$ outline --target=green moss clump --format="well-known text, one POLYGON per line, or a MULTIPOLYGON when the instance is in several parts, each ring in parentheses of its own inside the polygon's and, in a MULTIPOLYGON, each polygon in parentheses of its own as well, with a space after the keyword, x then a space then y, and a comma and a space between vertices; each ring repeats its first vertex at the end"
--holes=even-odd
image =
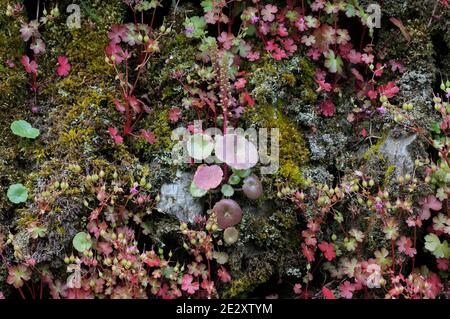
POLYGON ((234 278, 231 282, 229 287, 222 293, 221 298, 228 298, 245 297, 247 293, 252 291, 259 285, 263 284, 267 282, 271 276, 273 272, 273 268, 268 261, 261 261, 257 258, 253 258, 250 262, 249 268, 252 269, 243 275, 238 278, 234 278))
POLYGON ((264 105, 251 109, 247 109, 249 121, 251 123, 256 123, 257 126, 269 129, 275 128, 279 128, 279 158, 280 166, 278 174, 284 178, 287 179, 295 185, 301 185, 304 181, 301 172, 301 166, 306 164, 308 162, 309 152, 302 135, 295 125, 282 113, 280 109, 268 105, 264 105))

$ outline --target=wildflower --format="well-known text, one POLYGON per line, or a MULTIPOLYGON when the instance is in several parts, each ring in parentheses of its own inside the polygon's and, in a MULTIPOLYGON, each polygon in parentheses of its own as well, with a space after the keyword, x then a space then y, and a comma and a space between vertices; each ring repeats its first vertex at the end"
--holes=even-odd
POLYGON ((184 32, 187 34, 192 34, 194 31, 194 27, 192 26, 186 26, 184 32))

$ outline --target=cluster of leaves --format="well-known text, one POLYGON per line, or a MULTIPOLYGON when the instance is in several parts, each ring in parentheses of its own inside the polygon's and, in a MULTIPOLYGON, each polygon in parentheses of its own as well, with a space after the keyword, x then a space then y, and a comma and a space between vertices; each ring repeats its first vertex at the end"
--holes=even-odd
MULTIPOLYGON (((7 282, 18 289, 23 298, 42 298, 48 293, 54 298, 82 299, 87 298, 146 298, 151 297, 169 299, 184 297, 209 298, 218 296, 216 286, 230 282, 231 278, 224 266, 228 258, 227 254, 220 251, 222 246, 222 233, 218 227, 216 215, 212 213, 207 217, 197 219, 193 225, 181 224, 179 230, 180 237, 185 239, 183 245, 185 253, 179 251, 175 257, 170 250, 156 247, 161 244, 153 241, 146 223, 147 216, 151 214, 157 201, 151 195, 151 186, 143 177, 139 183, 128 183, 120 179, 117 173, 110 175, 101 170, 99 173, 85 176, 84 186, 91 189, 95 196, 95 200, 85 200, 84 205, 91 210, 85 230, 76 234, 72 239, 73 253, 63 259, 67 266, 67 278, 54 278, 48 269, 41 265, 37 266, 32 258, 13 265, 5 259, 8 270, 7 282), (35 282, 40 282, 41 288, 37 291, 35 282)), ((67 182, 52 181, 47 190, 38 196, 37 201, 42 209, 39 216, 52 209, 54 201, 64 192, 70 188, 67 182)), ((32 239, 47 237, 47 228, 38 220, 27 226, 32 239)), ((10 235, 6 243, 0 242, 0 258, 3 249, 14 243, 14 236, 10 235)), ((70 168, 76 174, 81 173, 81 167, 72 164, 70 168)))
MULTIPOLYGON (((142 72, 150 61, 152 57, 160 51, 159 42, 160 38, 171 33, 171 27, 167 28, 163 26, 156 31, 153 27, 154 19, 157 7, 160 6, 159 1, 125 1, 133 13, 134 19, 134 23, 114 25, 108 35, 110 41, 105 50, 106 56, 106 62, 112 66, 116 73, 116 78, 119 82, 120 99, 115 99, 114 104, 116 110, 124 115, 125 119, 121 134, 115 127, 110 127, 109 132, 114 140, 115 144, 122 144, 124 136, 133 135, 134 124, 146 113, 151 113, 152 111, 149 100, 138 97, 136 92, 142 72), (144 11, 150 11, 151 9, 153 14, 151 20, 148 24, 144 21, 144 11), (140 13, 140 21, 137 20, 138 13, 140 13)), ((151 144, 155 144, 156 138, 154 134, 142 128, 139 136, 151 144)))
POLYGON ((241 1, 218 1, 206 0, 201 3, 204 10, 204 16, 187 18, 184 24, 186 35, 191 38, 201 39, 200 55, 206 59, 205 49, 213 44, 233 55, 235 60, 243 59, 251 62, 259 60, 266 54, 276 60, 288 59, 302 49, 311 60, 316 61, 318 65, 316 72, 317 91, 323 94, 322 102, 318 104, 318 112, 327 117, 335 114, 335 106, 330 94, 341 92, 340 82, 347 83, 349 76, 354 79, 356 92, 361 101, 361 115, 376 109, 376 96, 392 97, 399 91, 394 82, 383 84, 377 82, 389 66, 393 72, 404 72, 404 67, 400 62, 392 60, 384 63, 382 54, 377 55, 381 61, 376 61, 374 46, 370 43, 363 47, 363 39, 351 39, 349 30, 339 27, 339 19, 357 19, 364 28, 369 29, 369 34, 372 38, 374 30, 368 22, 369 15, 354 1, 335 1, 315 0, 308 5, 303 2, 286 1, 286 6, 279 6, 261 1, 253 1, 248 5, 241 1), (215 38, 207 32, 207 25, 216 25, 218 30, 215 38), (232 33, 237 29, 235 25, 239 17, 241 22, 238 33, 232 33), (359 50, 353 46, 355 42, 361 43, 359 50))
MULTIPOLYGON (((327 185, 310 184, 306 191, 292 191, 283 193, 294 202, 307 222, 307 228, 302 233, 301 250, 308 264, 308 271, 302 282, 295 285, 293 290, 301 297, 310 297, 309 285, 313 280, 319 267, 330 274, 332 278, 325 286, 322 292, 325 298, 331 298, 337 296, 344 298, 379 296, 390 298, 436 298, 447 290, 440 278, 448 278, 450 250, 448 240, 450 233, 450 222, 447 199, 450 192, 448 185, 448 143, 446 122, 450 105, 439 97, 434 97, 435 107, 442 115, 442 122, 438 123, 439 131, 432 136, 417 126, 407 126, 413 120, 406 115, 411 108, 410 103, 399 107, 386 102, 385 107, 396 116, 398 121, 414 132, 422 135, 424 139, 438 150, 440 158, 437 163, 431 163, 429 159, 424 160, 416 159, 413 173, 397 177, 395 197, 383 188, 383 184, 377 184, 373 178, 360 171, 343 176, 339 185, 333 188, 327 185), (423 243, 423 254, 428 252, 436 259, 433 271, 426 266, 416 267, 415 258, 418 253, 419 243, 423 243), (376 251, 372 248, 374 244, 372 234, 377 229, 381 229, 385 240, 376 243, 376 251), (428 220, 432 220, 431 227, 427 227, 428 220), (429 192, 430 188, 435 190, 434 194, 429 192), (373 254, 372 258, 362 257, 373 254), (420 203, 419 208, 413 203, 420 203), (331 220, 335 226, 330 225, 331 220), (330 288, 335 287, 334 292, 330 288)), ((443 89, 448 96, 450 85, 444 85, 443 89)))

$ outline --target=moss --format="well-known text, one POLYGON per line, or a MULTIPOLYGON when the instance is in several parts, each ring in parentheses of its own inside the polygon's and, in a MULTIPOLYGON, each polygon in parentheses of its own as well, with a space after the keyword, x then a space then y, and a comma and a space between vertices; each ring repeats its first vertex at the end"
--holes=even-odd
POLYGON ((376 156, 381 160, 383 160, 383 154, 382 156, 379 152, 381 145, 385 142, 386 138, 386 136, 384 136, 378 140, 376 144, 374 144, 364 153, 363 158, 366 161, 370 159, 371 157, 376 156))
POLYGON ((301 185, 303 182, 301 171, 301 166, 305 165, 308 161, 309 151, 301 133, 295 125, 282 113, 280 109, 267 105, 263 105, 248 110, 248 123, 256 123, 257 126, 269 129, 274 128, 279 128, 279 158, 280 166, 278 174, 284 178, 289 180, 295 185, 301 185))
POLYGON ((244 275, 238 278, 234 278, 231 282, 229 287, 222 293, 221 298, 227 298, 246 297, 247 293, 253 291, 257 286, 267 282, 273 273, 273 269, 269 262, 261 261, 257 262, 257 258, 249 262, 250 263, 249 267, 253 268, 244 275), (251 267, 253 264, 258 264, 257 266, 251 267))

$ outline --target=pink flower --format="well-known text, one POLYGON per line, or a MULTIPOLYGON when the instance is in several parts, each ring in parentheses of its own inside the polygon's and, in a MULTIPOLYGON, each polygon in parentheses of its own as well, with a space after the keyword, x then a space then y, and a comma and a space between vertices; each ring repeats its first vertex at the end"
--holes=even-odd
POLYGON ((234 83, 234 87, 239 90, 239 89, 243 89, 245 86, 247 82, 248 81, 244 78, 240 78, 234 83))
POLYGON ((213 189, 219 186, 222 181, 223 176, 223 172, 219 165, 214 165, 210 166, 206 165, 200 165, 197 169, 193 179, 196 186, 201 189, 206 190, 213 189))
POLYGON ((36 62, 34 60, 30 62, 30 60, 28 56, 24 55, 21 59, 21 62, 24 67, 26 72, 28 73, 37 75, 37 70, 38 66, 36 62))
POLYGON ((195 293, 199 288, 199 283, 197 282, 191 282, 193 281, 193 277, 191 275, 187 274, 185 274, 182 278, 182 285, 181 289, 191 295, 195 293))
POLYGON ((62 77, 64 77, 68 75, 70 71, 71 67, 71 66, 68 62, 68 61, 67 57, 63 56, 58 56, 58 59, 57 57, 59 67, 57 69, 57 74, 62 77))

